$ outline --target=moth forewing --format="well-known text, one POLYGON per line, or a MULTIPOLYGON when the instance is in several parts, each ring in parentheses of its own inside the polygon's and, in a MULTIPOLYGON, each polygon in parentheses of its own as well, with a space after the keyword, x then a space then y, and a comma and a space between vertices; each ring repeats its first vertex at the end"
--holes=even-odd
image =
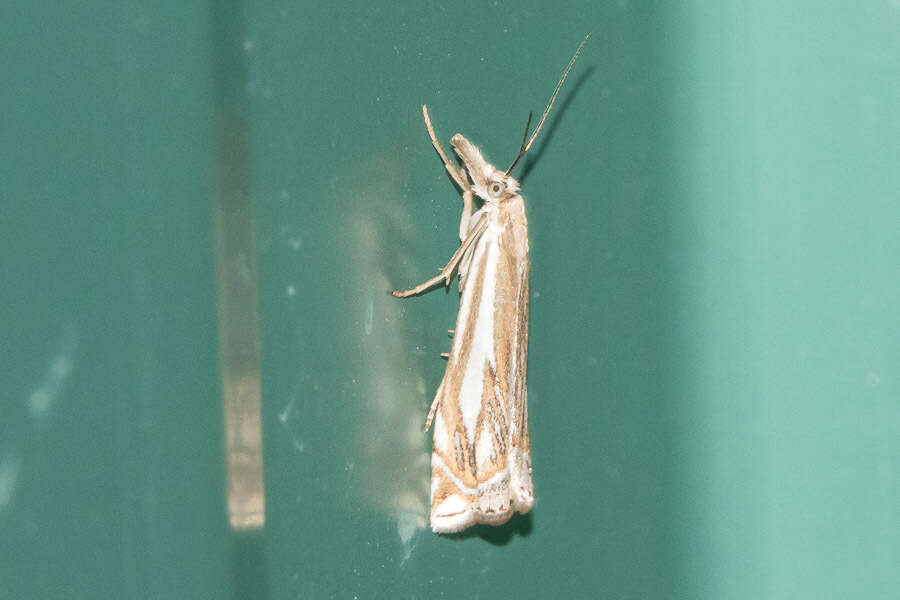
POLYGON ((456 532, 476 523, 501 524, 517 512, 528 512, 533 504, 525 400, 525 371, 527 344, 528 255, 527 229, 522 198, 517 196, 504 203, 485 203, 482 218, 487 219, 486 229, 474 246, 466 283, 462 292, 452 347, 444 377, 435 398, 434 447, 432 457, 432 495, 431 526, 438 533, 456 532))
POLYGON ((456 167, 444 152, 434 132, 426 106, 423 114, 430 139, 452 178, 461 189, 464 204, 460 224, 461 245, 438 275, 409 290, 392 292, 397 297, 416 295, 442 283, 449 285, 455 273, 460 275, 460 305, 445 372, 426 419, 426 430, 434 423, 431 490, 431 528, 438 533, 454 533, 477 523, 497 525, 506 522, 515 512, 528 513, 534 504, 528 424, 526 378, 528 338, 529 286, 529 247, 524 202, 517 182, 509 173, 533 143, 589 34, 581 43, 559 81, 536 129, 529 138, 530 114, 519 154, 505 173, 485 160, 479 148, 459 133, 450 141, 464 168, 456 167), (479 210, 471 215, 473 193, 485 202, 479 210))

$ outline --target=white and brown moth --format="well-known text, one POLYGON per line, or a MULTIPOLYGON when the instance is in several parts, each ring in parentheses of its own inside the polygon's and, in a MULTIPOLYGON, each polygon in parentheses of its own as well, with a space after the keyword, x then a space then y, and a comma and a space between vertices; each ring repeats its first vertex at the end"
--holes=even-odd
POLYGON ((524 201, 511 171, 531 146, 540 131, 567 76, 591 34, 587 34, 564 71, 537 126, 529 139, 530 113, 519 155, 505 173, 484 160, 479 148, 458 133, 450 141, 461 161, 459 167, 449 160, 437 139, 426 106, 422 108, 427 131, 449 174, 462 191, 463 207, 459 230, 461 245, 438 275, 409 290, 392 292, 398 298, 418 295, 442 283, 447 286, 458 273, 461 298, 452 346, 444 375, 426 419, 426 430, 434 423, 431 490, 431 528, 437 533, 456 533, 478 523, 497 525, 507 522, 515 512, 528 513, 534 504, 527 412, 526 378, 529 306, 529 249, 524 201), (483 201, 483 206, 472 215, 473 193, 483 201))

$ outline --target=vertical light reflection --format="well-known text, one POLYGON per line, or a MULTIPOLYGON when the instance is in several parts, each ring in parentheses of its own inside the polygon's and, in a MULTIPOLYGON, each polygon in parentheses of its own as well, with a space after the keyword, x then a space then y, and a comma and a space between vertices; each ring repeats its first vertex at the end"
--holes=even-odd
POLYGON ((239 1, 217 4, 213 12, 214 78, 216 101, 216 194, 214 200, 214 217, 219 339, 225 426, 227 506, 230 525, 234 531, 253 531, 262 529, 265 521, 265 502, 263 482, 259 331, 257 309, 257 281, 253 215, 250 191, 251 171, 250 138, 245 95, 245 68, 240 41, 244 30, 242 7, 239 1))
MULTIPOLYGON (((363 181, 356 185, 350 202, 351 260, 353 266, 353 309, 356 318, 348 320, 351 346, 359 349, 361 395, 354 420, 357 460, 362 461, 359 484, 365 488, 357 496, 395 520, 405 559, 411 554, 413 533, 424 527, 430 474, 429 459, 425 446, 424 418, 429 404, 421 364, 426 357, 418 359, 411 354, 412 344, 403 334, 410 327, 403 303, 388 295, 394 284, 385 273, 385 266, 390 264, 392 274, 410 282, 422 273, 400 272, 402 264, 418 264, 403 257, 403 235, 412 229, 395 174, 399 166, 383 157, 362 170, 363 181)), ((389 157, 390 151, 375 155, 389 157)))
POLYGON ((216 255, 220 357, 225 421, 227 503, 230 525, 237 530, 262 528, 265 520, 265 502, 263 484, 261 403, 255 254, 253 231, 253 216, 247 191, 248 161, 241 160, 248 154, 246 138, 234 122, 225 122, 220 132, 226 141, 220 149, 217 167, 219 184, 215 208, 216 255))

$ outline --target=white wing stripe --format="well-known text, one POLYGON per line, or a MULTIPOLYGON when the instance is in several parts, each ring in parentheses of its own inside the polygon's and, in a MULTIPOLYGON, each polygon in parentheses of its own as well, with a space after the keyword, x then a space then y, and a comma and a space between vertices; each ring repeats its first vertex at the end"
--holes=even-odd
POLYGON ((496 232, 493 226, 489 226, 479 244, 487 253, 483 276, 483 284, 480 297, 476 299, 477 305, 469 309, 478 311, 474 314, 474 329, 468 361, 464 368, 464 373, 459 395, 459 408, 470 447, 474 447, 478 419, 481 409, 484 379, 485 360, 489 360, 494 367, 494 336, 493 332, 494 306, 493 298, 495 293, 498 246, 496 232))

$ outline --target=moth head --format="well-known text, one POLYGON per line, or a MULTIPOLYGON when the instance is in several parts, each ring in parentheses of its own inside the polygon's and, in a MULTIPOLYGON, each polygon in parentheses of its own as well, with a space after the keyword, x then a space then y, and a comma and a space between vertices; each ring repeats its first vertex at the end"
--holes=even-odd
POLYGON ((472 188, 475 194, 487 202, 498 202, 512 197, 518 194, 519 184, 513 177, 497 169, 485 160, 477 146, 473 144, 460 134, 455 134, 451 140, 452 146, 464 164, 472 180, 472 188))

